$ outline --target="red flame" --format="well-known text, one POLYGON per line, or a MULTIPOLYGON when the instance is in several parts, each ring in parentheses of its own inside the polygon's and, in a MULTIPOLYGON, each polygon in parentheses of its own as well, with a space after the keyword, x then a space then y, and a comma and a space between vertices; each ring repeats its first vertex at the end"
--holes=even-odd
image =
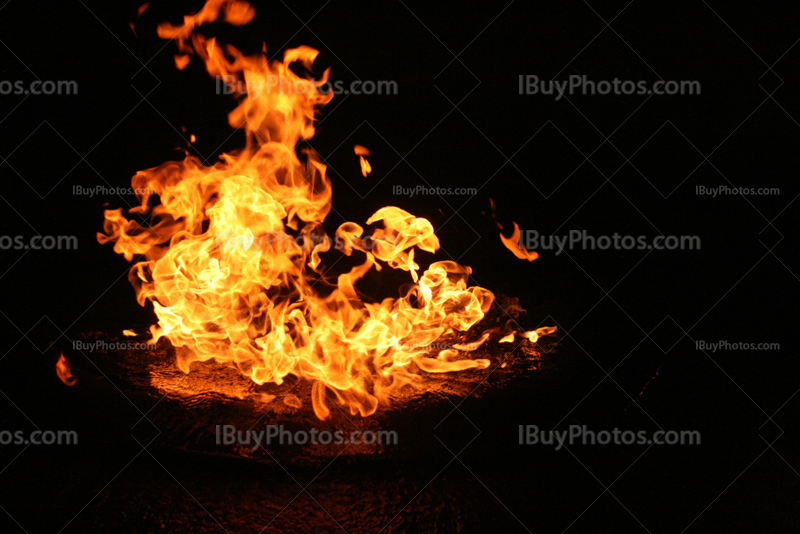
POLYGON ((60 380, 67 386, 74 386, 78 379, 71 374, 71 365, 69 360, 62 352, 56 364, 56 372, 60 380))

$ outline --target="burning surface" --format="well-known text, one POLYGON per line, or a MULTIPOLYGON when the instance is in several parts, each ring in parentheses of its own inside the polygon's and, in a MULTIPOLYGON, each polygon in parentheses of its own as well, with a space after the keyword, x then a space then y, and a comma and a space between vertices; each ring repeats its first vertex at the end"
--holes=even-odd
MULTIPOLYGON (((268 61, 265 52, 250 57, 195 30, 217 20, 236 25, 247 24, 254 16, 253 7, 242 1, 210 0, 198 14, 185 17, 183 26, 159 25, 160 37, 175 40, 181 53, 174 61, 182 69, 197 55, 212 76, 232 76, 251 89, 237 95, 240 103, 229 115, 230 126, 246 131, 247 146, 235 152, 221 154, 219 163, 209 167, 193 156, 138 172, 131 181, 142 203, 131 211, 150 219, 147 227, 123 216, 121 209, 106 211, 101 243, 114 242, 114 250, 129 260, 144 256, 129 272, 140 306, 152 301, 159 324, 151 326, 152 342, 164 337, 176 348, 179 369, 188 374, 192 362, 213 360, 234 366, 256 384, 282 384, 289 374, 311 382, 310 400, 317 418, 324 419, 330 415, 329 401, 367 417, 406 385, 426 386, 425 374, 488 368, 490 359, 468 357, 484 342, 513 334, 513 324, 487 329, 472 344, 459 344, 459 336, 481 321, 494 302, 494 295, 484 288, 467 286, 471 269, 448 260, 434 263, 420 275, 414 250, 435 252, 440 244, 429 221, 392 206, 383 207, 365 222, 382 224, 367 237, 361 225, 347 221, 335 231, 337 246, 343 254, 363 256, 363 262, 333 279, 324 264, 331 246, 322 225, 331 208, 331 183, 317 154, 311 148, 298 148, 298 143, 313 138, 315 116, 334 97, 319 90, 328 78, 328 70, 317 81, 309 75, 318 52, 306 46, 285 51, 283 61, 268 61), (373 268, 379 271, 386 267, 407 271, 414 282, 403 289, 400 297, 369 303, 356 289, 356 283, 373 268), (153 191, 161 203, 150 208, 153 191)), ((517 333, 533 342, 555 328, 517 333)), ((356 149, 365 176, 369 173, 368 151, 356 149)))

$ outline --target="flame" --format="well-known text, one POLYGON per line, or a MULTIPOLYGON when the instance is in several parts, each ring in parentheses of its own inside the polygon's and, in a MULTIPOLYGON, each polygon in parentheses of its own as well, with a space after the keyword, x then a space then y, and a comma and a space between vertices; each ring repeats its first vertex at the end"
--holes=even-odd
POLYGON ((517 258, 530 261, 536 260, 539 256, 537 252, 533 251, 528 251, 519 244, 520 238, 520 229, 516 222, 513 222, 514 229, 511 236, 507 238, 501 233, 500 237, 505 247, 511 251, 517 258))
MULTIPOLYGON (((352 222, 343 222, 335 232, 336 247, 345 255, 363 258, 363 262, 335 279, 327 277, 322 255, 333 248, 321 225, 331 209, 331 183, 317 154, 310 148, 298 148, 298 143, 313 138, 315 116, 334 94, 319 91, 330 71, 315 80, 296 66, 310 72, 318 52, 306 46, 284 51, 283 61, 268 61, 265 52, 249 57, 194 30, 217 19, 239 26, 252 20, 255 10, 243 1, 209 0, 198 14, 185 17, 183 26, 159 25, 160 37, 175 40, 183 58, 201 57, 209 74, 230 76, 260 90, 241 92, 238 105, 229 115, 230 126, 246 131, 246 147, 235 152, 222 154, 214 166, 205 166, 194 156, 138 172, 131 181, 141 204, 130 211, 150 219, 147 226, 124 216, 121 209, 105 211, 104 233, 98 233, 99 243, 114 242, 114 250, 131 262, 135 256, 144 256, 129 272, 140 306, 151 301, 159 324, 151 326, 152 343, 165 336, 178 350, 178 367, 188 374, 192 361, 214 361, 235 366, 257 384, 282 383, 289 374, 312 381, 311 404, 321 420, 330 415, 329 401, 367 417, 404 385, 424 385, 421 372, 438 373, 487 368, 489 359, 469 359, 469 353, 497 332, 486 331, 477 344, 452 346, 435 354, 427 347, 438 340, 452 341, 481 321, 495 299, 490 290, 468 285, 471 269, 448 260, 435 262, 420 275, 415 250, 435 252, 440 244, 429 221, 392 206, 380 208, 366 223, 383 225, 365 237, 364 227, 352 222), (378 272, 386 267, 407 271, 413 281, 398 297, 370 303, 362 299, 354 286, 374 267, 378 272), (161 203, 151 208, 153 191, 161 203)), ((365 176, 369 168, 366 148, 356 146, 365 176)), ((301 407, 299 398, 285 398, 285 404, 301 407)))
POLYGON ((557 331, 557 327, 541 327, 541 328, 531 331, 524 332, 519 335, 525 338, 534 343, 538 341, 539 337, 553 334, 557 331))
MULTIPOLYGON (((516 222, 512 221, 514 228, 511 236, 507 239, 501 232, 500 235, 501 240, 505 247, 513 253, 517 258, 530 261, 536 260, 539 256, 537 252, 527 250, 520 245, 520 229, 516 222)), ((496 220, 496 206, 493 200, 490 198, 491 212, 491 216, 498 228, 502 231, 504 228, 502 224, 496 220)))
POLYGON ((354 150, 355 154, 359 156, 362 174, 365 178, 372 170, 371 164, 364 156, 368 157, 371 155, 370 151, 366 148, 360 145, 355 145, 354 150))
POLYGON ((56 364, 56 372, 60 380, 67 386, 74 386, 78 379, 71 374, 71 365, 69 360, 62 352, 56 364))

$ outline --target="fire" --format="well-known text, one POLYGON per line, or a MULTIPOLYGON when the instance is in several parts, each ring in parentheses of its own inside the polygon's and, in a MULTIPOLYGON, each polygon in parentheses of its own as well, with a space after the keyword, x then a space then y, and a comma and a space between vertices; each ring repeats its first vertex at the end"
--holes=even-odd
MULTIPOLYGON (((247 83, 248 91, 240 91, 238 105, 229 115, 230 126, 246 131, 246 147, 235 152, 222 154, 215 166, 205 166, 194 156, 138 172, 131 181, 141 203, 130 211, 149 218, 149 226, 124 217, 121 209, 105 211, 104 233, 97 233, 100 243, 114 242, 114 250, 131 262, 135 256, 144 256, 129 272, 140 305, 152 302, 159 324, 151 326, 152 343, 165 336, 178 351, 178 367, 187 374, 194 360, 234 365, 257 384, 281 384, 289 374, 312 382, 311 404, 321 420, 330 415, 330 401, 345 407, 353 414, 370 415, 403 386, 425 384, 421 372, 438 373, 487 368, 490 360, 469 358, 469 353, 500 331, 489 330, 475 343, 460 345, 457 336, 480 322, 495 300, 490 290, 467 285, 471 269, 449 261, 437 261, 420 275, 414 251, 436 252, 440 243, 429 221, 392 206, 380 208, 366 223, 383 225, 366 237, 364 227, 350 221, 339 226, 333 240, 324 233, 323 223, 331 208, 331 183, 317 154, 310 148, 298 148, 299 142, 313 138, 315 116, 333 97, 320 91, 330 72, 315 80, 309 75, 318 52, 307 47, 286 50, 282 61, 267 61, 266 51, 251 57, 196 32, 199 27, 218 19, 237 26, 251 21, 255 12, 249 4, 234 0, 210 0, 198 14, 185 17, 183 26, 159 25, 159 36, 176 41, 181 54, 175 58, 179 69, 196 55, 212 76, 232 76, 247 83), (376 302, 364 302, 354 286, 372 267, 379 271, 386 267, 407 271, 414 283, 398 297, 376 302), (327 277, 322 255, 334 246, 345 255, 363 257, 363 262, 335 279, 327 277), (434 342, 452 347, 431 351, 434 342), (154 191, 161 203, 150 207, 154 191)), ((546 328, 523 334, 532 341, 555 330, 546 328)), ((356 147, 365 176, 369 167, 363 147, 356 147)), ((300 398, 283 401, 299 407, 300 398)))
POLYGON ((62 352, 56 364, 56 372, 59 378, 64 384, 68 386, 74 386, 78 379, 72 375, 71 370, 71 365, 69 360, 62 352))
POLYGON ((354 150, 355 154, 359 156, 362 174, 365 178, 372 170, 371 163, 365 158, 371 155, 370 151, 366 148, 360 145, 355 145, 354 150))
POLYGON ((501 240, 506 248, 510 250, 517 258, 530 261, 533 261, 539 257, 538 253, 534 251, 528 251, 519 244, 520 238, 520 229, 516 222, 513 222, 514 229, 511 236, 507 238, 501 233, 500 236, 501 240))
POLYGON ((520 245, 520 230, 518 224, 512 221, 514 228, 511 236, 507 238, 501 233, 504 229, 503 225, 496 220, 496 206, 493 200, 490 199, 491 210, 491 214, 497 226, 501 231, 500 236, 503 245, 514 254, 517 258, 530 261, 536 260, 539 256, 537 252, 533 251, 529 251, 520 245))

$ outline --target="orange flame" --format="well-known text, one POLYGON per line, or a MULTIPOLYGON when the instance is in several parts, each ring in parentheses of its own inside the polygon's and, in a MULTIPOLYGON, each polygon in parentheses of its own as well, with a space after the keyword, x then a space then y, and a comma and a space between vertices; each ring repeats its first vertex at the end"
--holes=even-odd
POLYGON ((359 156, 362 174, 365 178, 372 170, 371 163, 365 158, 371 155, 370 151, 366 148, 360 145, 355 145, 354 150, 355 154, 359 156))
MULTIPOLYGON (((501 240, 505 247, 513 253, 517 258, 530 261, 536 260, 539 256, 537 252, 527 250, 520 245, 520 229, 516 222, 512 221, 514 228, 512 235, 507 239, 501 232, 500 235, 501 240)), ((504 230, 503 225, 496 220, 496 206, 493 200, 490 198, 491 212, 492 218, 494 219, 497 226, 501 231, 504 230)))
POLYGON ((71 365, 69 360, 62 352, 56 364, 56 372, 60 380, 67 386, 74 386, 78 379, 71 374, 71 365))
MULTIPOLYGON (((131 262, 136 255, 145 257, 129 271, 140 306, 151 300, 159 323, 150 327, 153 343, 163 336, 179 348, 178 367, 188 374, 191 362, 208 360, 233 365, 258 384, 283 382, 289 374, 312 381, 311 403, 321 420, 329 416, 327 391, 353 414, 369 415, 405 384, 424 384, 420 371, 435 373, 487 368, 488 359, 470 359, 468 353, 495 333, 487 332, 475 346, 454 345, 433 355, 428 347, 438 340, 453 340, 479 322, 495 300, 491 291, 467 285, 471 269, 446 260, 433 263, 422 275, 414 258, 416 249, 434 253, 440 246, 430 222, 396 207, 382 207, 367 222, 384 226, 365 238, 362 226, 346 221, 335 231, 336 243, 344 254, 364 256, 363 262, 335 280, 326 279, 322 255, 332 247, 321 226, 331 208, 331 184, 324 165, 312 148, 297 149, 299 141, 313 138, 315 116, 334 95, 319 91, 328 78, 328 71, 317 81, 288 67, 296 63, 310 71, 318 52, 306 46, 285 51, 283 61, 268 61, 265 53, 249 56, 195 32, 198 27, 218 19, 236 25, 250 22, 255 10, 243 1, 210 0, 197 15, 185 17, 183 26, 159 25, 159 36, 175 40, 183 56, 199 55, 210 74, 230 76, 260 90, 239 93, 239 104, 229 115, 230 126, 245 130, 247 142, 243 149, 221 155, 221 161, 208 168, 193 156, 139 172, 131 179, 141 204, 130 211, 150 217, 148 227, 126 218, 120 209, 105 211, 104 233, 97 233, 100 243, 114 242, 114 250, 131 262), (409 272, 413 282, 398 298, 372 303, 362 301, 354 285, 374 267, 378 272, 386 266, 409 272), (149 206, 153 190, 160 199, 160 206, 149 206)), ((356 146, 365 176, 369 164, 356 146)), ((300 399, 286 398, 288 406, 302 406, 300 399)))
POLYGON ((517 258, 530 261, 536 260, 539 256, 537 252, 533 251, 529 251, 519 245, 520 237, 520 229, 516 222, 513 222, 514 228, 511 236, 507 238, 501 233, 500 237, 505 247, 511 251, 517 258))
POLYGON ((498 340, 498 343, 512 343, 515 339, 515 335, 513 332, 498 340))
POLYGON ((536 330, 521 333, 520 335, 533 343, 537 342, 541 336, 554 334, 557 330, 557 327, 543 327, 536 330))

